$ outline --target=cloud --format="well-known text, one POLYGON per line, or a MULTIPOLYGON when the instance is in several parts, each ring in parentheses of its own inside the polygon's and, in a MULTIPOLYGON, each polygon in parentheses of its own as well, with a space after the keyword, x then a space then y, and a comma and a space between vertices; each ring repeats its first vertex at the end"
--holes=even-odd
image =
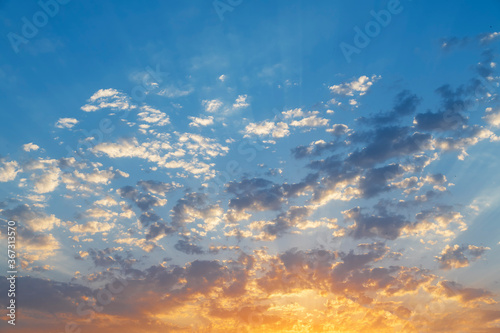
POLYGON ((464 47, 474 42, 479 44, 483 46, 488 44, 494 41, 500 37, 500 32, 492 32, 490 33, 483 33, 476 35, 472 37, 467 36, 463 37, 458 37, 452 36, 454 37, 443 38, 440 40, 441 44, 441 48, 447 51, 457 47, 464 47))
POLYGON ((167 199, 161 199, 149 194, 139 193, 138 190, 131 186, 126 186, 118 189, 117 191, 119 195, 130 200, 135 203, 137 207, 143 211, 147 211, 153 207, 158 206, 163 206, 167 203, 167 199))
POLYGON ((122 247, 107 247, 101 250, 99 249, 89 249, 87 252, 89 257, 93 262, 96 267, 105 267, 116 266, 124 268, 129 268, 132 262, 127 258, 126 258, 119 254, 119 253, 123 251, 122 247))
POLYGON ((37 193, 47 193, 52 192, 56 189, 59 184, 60 180, 60 176, 61 170, 56 167, 51 167, 40 176, 34 176, 35 181, 33 190, 37 193))
POLYGON ((363 198, 370 198, 383 192, 389 191, 392 187, 387 183, 395 178, 400 176, 404 173, 403 169, 400 165, 396 164, 391 164, 386 166, 378 168, 374 168, 370 169, 366 172, 364 177, 360 180, 359 185, 359 189, 361 190, 363 198))
POLYGON ((437 94, 441 97, 441 106, 438 112, 434 112, 428 111, 424 113, 420 113, 415 116, 413 123, 417 129, 427 131, 448 131, 456 129, 467 124, 467 117, 463 114, 473 103, 472 99, 476 90, 478 84, 477 82, 469 85, 461 85, 453 91, 452 87, 448 84, 443 85, 435 90, 437 94))
POLYGON ((247 96, 246 94, 244 95, 239 95, 233 105, 233 108, 236 109, 245 108, 249 106, 250 105, 247 101, 247 96))
POLYGON ((245 179, 239 182, 231 182, 226 185, 226 192, 236 195, 236 198, 232 198, 229 203, 229 207, 239 211, 248 210, 262 211, 269 210, 276 210, 280 209, 285 199, 283 189, 270 181, 260 178, 254 178, 252 179, 245 179))
POLYGON ((306 117, 300 120, 295 120, 290 123, 291 126, 300 127, 313 127, 328 126, 328 124, 329 120, 327 119, 321 118, 316 115, 311 115, 313 116, 306 117))
POLYGON ((443 289, 440 291, 447 297, 458 297, 463 303, 476 302, 483 302, 488 304, 492 304, 496 302, 492 298, 493 294, 489 291, 479 288, 468 288, 456 282, 452 281, 441 281, 438 286, 443 289))
POLYGON ((353 81, 349 82, 345 82, 338 85, 334 85, 329 87, 330 91, 335 94, 347 96, 364 96, 373 84, 375 82, 381 78, 381 76, 373 75, 371 78, 363 75, 357 79, 353 79, 353 81))
POLYGON ((394 100, 394 107, 390 111, 386 112, 381 112, 373 116, 366 119, 363 118, 361 119, 367 123, 384 124, 401 121, 403 117, 411 115, 415 112, 422 99, 417 96, 416 94, 412 94, 409 90, 404 90, 397 94, 394 100))
POLYGON ((104 98, 113 97, 119 95, 120 93, 115 89, 109 88, 111 89, 101 89, 99 90, 91 96, 90 100, 91 102, 95 102, 97 100, 104 98))
POLYGON ((390 215, 388 214, 372 215, 363 214, 361 207, 356 207, 342 212, 346 221, 351 221, 355 223, 350 227, 349 235, 356 239, 367 238, 372 238, 376 237, 386 239, 393 240, 399 237, 402 233, 403 228, 408 227, 411 223, 405 219, 405 217, 401 215, 390 215))
POLYGON ((220 100, 216 99, 212 99, 214 100, 204 100, 203 99, 202 104, 205 108, 205 111, 211 113, 218 111, 223 104, 220 100))
MULTIPOLYGON (((42 311, 48 313, 56 313, 72 315, 76 313, 78 303, 83 301, 91 295, 91 290, 90 288, 79 285, 45 279, 36 278, 28 276, 21 276, 16 279, 20 292, 16 293, 16 302, 23 304, 27 314, 27 319, 31 319, 28 314, 30 310, 42 311)), ((3 276, 0 280, 0 287, 3 290, 8 290, 8 280, 3 276)), ((35 330, 39 329, 44 330, 39 324, 35 330)))
POLYGON ((139 121, 141 121, 157 126, 166 126, 164 125, 170 124, 170 120, 168 116, 164 113, 147 105, 140 108, 141 112, 138 113, 139 121))
POLYGON ((305 222, 305 218, 311 214, 314 210, 309 207, 291 206, 287 212, 281 214, 276 218, 269 222, 263 225, 263 230, 267 235, 272 236, 281 236, 291 228, 301 223, 301 222, 305 222))
POLYGON ((193 117, 189 116, 188 118, 192 121, 189 124, 189 126, 194 127, 203 127, 211 125, 214 123, 214 118, 211 116, 205 118, 193 117))
POLYGON ((480 40, 481 43, 488 43, 493 41, 496 39, 500 38, 500 32, 495 32, 491 33, 482 35, 481 39, 480 40))
POLYGON ((500 127, 500 108, 493 110, 493 108, 489 107, 487 108, 486 109, 486 114, 483 118, 487 123, 495 127, 500 127))
POLYGON ((330 133, 335 136, 341 136, 346 134, 350 132, 350 130, 348 126, 344 124, 336 124, 332 126, 332 128, 326 130, 326 132, 330 133))
POLYGON ((395 127, 385 127, 377 129, 371 134, 371 141, 363 149, 353 151, 346 160, 350 164, 357 166, 364 167, 372 166, 392 158, 409 155, 427 150, 432 148, 432 135, 423 133, 415 132, 412 133, 410 128, 406 127, 395 127))
POLYGON ((21 253, 19 256, 21 268, 26 268, 32 263, 39 260, 44 260, 55 255, 57 250, 61 249, 61 245, 54 235, 46 231, 49 229, 40 228, 40 227, 32 229, 32 223, 28 228, 18 224, 17 231, 17 241, 23 246, 17 250, 21 253), (44 230, 41 232, 35 231, 37 230, 44 230))
POLYGON ((289 135, 288 125, 286 123, 282 122, 275 123, 270 121, 263 121, 259 123, 251 123, 246 126, 244 131, 245 137, 249 137, 250 135, 265 136, 270 136, 274 138, 281 138, 285 137, 289 135))
POLYGON ((7 182, 11 181, 15 179, 17 174, 23 170, 21 169, 16 161, 10 161, 0 160, 0 182, 7 182))
POLYGON ((469 266, 470 260, 476 260, 482 256, 486 251, 491 249, 486 247, 479 247, 472 245, 461 245, 463 246, 455 245, 451 246, 447 245, 443 250, 439 256, 435 257, 439 264, 441 269, 447 270, 465 267, 469 266))
POLYGON ((159 181, 152 180, 148 180, 146 181, 140 181, 136 184, 139 186, 145 191, 155 194, 159 195, 164 196, 169 192, 181 187, 183 186, 179 184, 174 182, 172 183, 167 183, 159 181))
POLYGON ((94 202, 95 205, 109 207, 118 205, 118 204, 115 199, 110 196, 107 196, 102 199, 100 199, 94 202))
POLYGON ((292 149, 291 150, 292 154, 296 159, 300 159, 315 156, 319 156, 327 151, 335 151, 341 148, 346 147, 346 143, 341 141, 334 141, 326 142, 323 140, 317 140, 319 141, 312 142, 307 146, 298 146, 292 149))
POLYGON ((215 228, 222 220, 223 211, 218 204, 209 204, 208 195, 194 192, 186 194, 183 198, 179 199, 172 209, 171 219, 173 228, 180 229, 185 227, 187 223, 192 223, 196 221, 201 221, 197 226, 203 230, 204 232, 214 230, 215 228))
POLYGON ((59 120, 55 123, 55 127, 63 129, 63 128, 70 129, 74 127, 79 122, 77 119, 73 118, 59 118, 59 120))
POLYGON ((107 155, 111 158, 138 158, 143 159, 155 164, 159 167, 173 169, 182 169, 195 175, 202 176, 210 178, 215 176, 215 172, 211 170, 211 165, 199 160, 200 157, 206 160, 219 156, 223 156, 228 152, 229 148, 221 145, 215 139, 207 138, 198 134, 186 133, 179 133, 175 132, 176 141, 172 140, 166 142, 158 140, 140 143, 136 138, 125 139, 121 139, 116 142, 106 142, 100 143, 92 148, 92 152, 99 154, 103 153, 107 155), (184 155, 188 158, 183 159, 184 155))
POLYGON ((27 152, 34 151, 38 150, 40 147, 38 145, 31 143, 27 143, 22 146, 23 150, 27 152))
POLYGON ((189 254, 203 254, 204 252, 201 247, 198 246, 189 242, 189 241, 184 239, 180 239, 174 246, 175 249, 184 253, 189 254))
POLYGON ((83 224, 77 224, 69 228, 69 229, 72 233, 83 234, 93 234, 107 232, 113 228, 114 226, 113 224, 96 221, 90 221, 83 224))
POLYGON ((53 229, 61 224, 61 220, 53 214, 49 215, 42 211, 26 204, 22 204, 12 209, 7 209, 2 212, 11 220, 17 221, 29 227, 29 229, 36 232, 41 231, 48 231, 53 229))
POLYGON ((128 110, 136 108, 136 105, 131 104, 131 100, 129 96, 115 89, 110 88, 108 89, 101 89, 92 95, 88 101, 89 103, 81 107, 82 110, 86 112, 94 112, 105 108, 109 108, 113 110, 128 110))
POLYGON ((459 151, 461 152, 458 158, 462 160, 468 155, 466 151, 468 147, 476 145, 480 141, 488 139, 492 142, 500 140, 500 138, 488 129, 475 125, 473 126, 469 126, 460 131, 456 136, 452 137, 440 138, 435 141, 436 146, 444 151, 459 151))
POLYGON ((111 167, 106 170, 100 170, 96 168, 90 173, 83 173, 76 170, 74 172, 74 176, 86 182, 97 184, 109 184, 110 180, 120 178, 122 177, 127 179, 130 175, 126 173, 117 169, 115 170, 111 167))
POLYGON ((82 213, 77 214, 77 218, 82 219, 90 219, 95 220, 93 219, 108 221, 118 216, 118 213, 114 212, 115 211, 105 209, 100 207, 95 207, 87 209, 82 213))

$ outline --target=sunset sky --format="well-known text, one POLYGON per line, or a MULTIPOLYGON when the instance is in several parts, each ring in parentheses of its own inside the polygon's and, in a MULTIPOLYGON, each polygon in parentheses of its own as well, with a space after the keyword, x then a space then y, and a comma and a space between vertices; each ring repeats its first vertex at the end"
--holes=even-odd
POLYGON ((0 281, 0 332, 156 333, 167 332, 500 332, 500 105, 499 101, 500 3, 496 1, 467 2, 381 1, 230 0, 202 1, 41 1, 0 1, 1 28, 0 77, 0 281), (11 220, 17 222, 16 326, 8 324, 7 224, 11 220))

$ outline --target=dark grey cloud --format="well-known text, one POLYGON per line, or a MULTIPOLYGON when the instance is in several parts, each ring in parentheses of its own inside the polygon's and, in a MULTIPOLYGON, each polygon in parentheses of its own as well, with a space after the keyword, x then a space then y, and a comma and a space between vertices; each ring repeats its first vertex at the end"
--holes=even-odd
POLYGON ((112 266, 124 268, 130 268, 135 261, 132 258, 131 254, 128 252, 121 254, 121 249, 108 247, 103 249, 94 249, 92 248, 87 251, 89 257, 93 262, 95 266, 108 267, 112 266))
POLYGON ((142 180, 137 183, 137 185, 141 187, 145 192, 151 192, 151 193, 163 196, 177 188, 181 187, 181 185, 174 183, 167 183, 159 181, 153 180, 142 180))
POLYGON ((403 215, 395 215, 386 213, 378 215, 373 215, 363 214, 361 208, 357 207, 344 212, 344 216, 345 220, 355 222, 355 224, 353 228, 349 230, 349 235, 355 239, 368 238, 380 238, 393 240, 399 237, 403 228, 412 225, 403 215))
POLYGON ((292 156, 297 159, 302 159, 308 157, 312 157, 319 156, 326 152, 331 151, 329 152, 334 152, 338 150, 347 146, 346 141, 334 141, 326 142, 323 141, 319 142, 314 142, 306 146, 302 145, 291 149, 292 156))
POLYGON ((430 134, 414 132, 408 127, 401 127, 393 126, 391 127, 385 127, 376 129, 371 136, 372 138, 366 146, 360 150, 356 150, 346 159, 346 163, 360 167, 371 167, 393 158, 398 158, 409 155, 429 149, 432 137, 430 134))
POLYGON ((149 194, 140 193, 137 189, 131 186, 126 186, 117 190, 118 194, 122 197, 127 199, 133 202, 139 209, 143 211, 147 211, 153 207, 161 204, 159 199, 149 194))
POLYGON ((278 210, 281 208, 284 201, 284 195, 282 187, 270 181, 260 178, 254 178, 252 179, 245 179, 239 182, 231 182, 226 185, 226 191, 236 196, 236 198, 232 198, 229 203, 230 208, 232 208, 241 211, 246 209, 258 211, 273 210, 278 210))
POLYGON ((473 36, 469 36, 459 37, 455 36, 443 38, 440 39, 440 44, 442 49, 446 51, 450 51, 457 48, 463 48, 471 44, 475 43, 478 47, 487 45, 496 40, 500 37, 499 33, 493 32, 488 33, 483 33, 473 36))
POLYGON ((456 282, 452 281, 441 281, 440 285, 443 289, 446 296, 450 297, 454 297, 459 296, 462 301, 466 303, 473 301, 481 300, 485 298, 490 298, 494 295, 489 291, 484 289, 478 288, 468 288, 456 282))
POLYGON ((276 236, 282 236, 289 229, 298 223, 304 220, 304 218, 310 215, 313 211, 311 208, 303 206, 304 207, 293 207, 289 208, 286 212, 280 214, 274 219, 264 226, 263 230, 266 234, 276 236))
POLYGON ((176 232, 176 228, 173 227, 161 222, 154 222, 154 223, 150 225, 147 232, 145 236, 146 240, 153 240, 158 238, 163 235, 168 235, 173 233, 176 232))
POLYGON ((397 94, 394 100, 394 106, 391 111, 385 112, 381 112, 378 114, 369 118, 360 118, 359 120, 363 123, 381 125, 401 121, 403 117, 405 117, 414 114, 416 110, 422 99, 417 96, 416 94, 412 94, 409 90, 404 90, 397 94))
POLYGON ((463 245, 456 245, 452 246, 447 246, 440 255, 435 258, 439 263, 440 268, 447 270, 455 268, 465 267, 469 265, 470 261, 474 261, 481 257, 489 248, 481 246, 463 245))
POLYGON ((366 172, 365 177, 360 181, 359 188, 363 193, 363 198, 370 198, 382 192, 388 191, 391 189, 387 182, 397 177, 402 175, 404 172, 401 166, 397 164, 393 164, 382 167, 370 169, 366 172))
POLYGON ((147 226, 155 222, 160 222, 164 220, 160 217, 160 216, 153 212, 145 212, 140 215, 139 220, 143 226, 147 226))
MULTIPOLYGON (((76 304, 83 301, 85 297, 89 297, 92 293, 91 289, 80 285, 62 282, 58 282, 44 279, 35 278, 27 276, 23 276, 16 279, 16 304, 19 309, 34 309, 53 314, 56 313, 66 313, 71 314, 76 313, 76 304)), ((0 276, 0 289, 6 296, 8 288, 8 281, 5 276, 0 276)), ((1 305, 6 306, 9 299, 3 296, 0 300, 1 305)))
POLYGON ((188 254, 204 254, 204 252, 202 248, 186 239, 180 239, 174 246, 175 249, 181 252, 188 254))

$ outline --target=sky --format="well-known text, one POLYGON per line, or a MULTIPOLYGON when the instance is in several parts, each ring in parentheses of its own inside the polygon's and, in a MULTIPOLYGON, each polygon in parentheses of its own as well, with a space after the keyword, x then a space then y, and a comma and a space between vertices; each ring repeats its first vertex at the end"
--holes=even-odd
POLYGON ((439 2, 402 0, 350 2, 282 0, 150 1, 108 1, 48 0, 19 2, 0 1, 0 245, 3 255, 0 264, 1 332, 265 332, 500 332, 500 172, 500 117, 498 60, 500 48, 499 1, 439 2), (9 296, 8 227, 15 221, 15 296, 9 296), (15 299, 15 322, 6 307, 15 299))

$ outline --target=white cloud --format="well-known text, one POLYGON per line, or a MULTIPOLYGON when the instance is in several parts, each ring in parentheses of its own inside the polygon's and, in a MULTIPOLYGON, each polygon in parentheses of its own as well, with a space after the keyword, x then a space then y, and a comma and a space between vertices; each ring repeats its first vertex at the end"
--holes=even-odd
POLYGON ((216 99, 212 99, 214 100, 204 100, 203 99, 202 104, 205 108, 205 111, 211 113, 213 113, 217 111, 223 104, 220 100, 216 99))
POLYGON ((99 99, 104 98, 115 96, 121 94, 115 89, 109 88, 111 89, 101 89, 99 90, 91 96, 90 101, 94 102, 95 101, 99 99))
POLYGON ((487 108, 486 109, 486 114, 483 118, 487 123, 491 125, 496 127, 500 127, 500 108, 494 110, 490 107, 489 107, 487 108))
POLYGON ((72 226, 69 230, 73 233, 84 234, 90 233, 91 234, 106 232, 110 230, 114 227, 114 224, 95 221, 89 221, 84 224, 80 225, 76 225, 72 226))
POLYGON ((20 205, 13 209, 7 210, 4 212, 10 219, 20 221, 25 225, 29 227, 33 231, 46 231, 51 230, 55 227, 60 225, 61 220, 52 214, 48 215, 42 211, 32 209, 29 205, 25 204, 24 205, 20 205))
POLYGON ((281 138, 289 135, 288 125, 286 123, 282 122, 275 123, 270 121, 263 121, 258 123, 251 123, 246 126, 244 132, 246 137, 250 136, 251 134, 259 136, 271 136, 275 138, 281 138))
POLYGON ((89 100, 90 104, 87 104, 81 107, 82 110, 86 112, 93 112, 104 108, 108 108, 120 110, 127 110, 135 108, 136 106, 131 104, 130 97, 127 95, 115 89, 109 88, 111 89, 101 89, 92 95, 89 100))
POLYGON ((214 123, 214 118, 211 116, 210 116, 206 118, 192 117, 187 117, 193 121, 189 123, 189 126, 199 127, 211 125, 214 123))
POLYGON ((16 177, 17 173, 21 172, 21 170, 18 166, 18 163, 15 161, 10 161, 8 162, 2 161, 0 165, 0 182, 6 182, 14 180, 16 177))
POLYGON ((339 136, 348 133, 350 130, 347 125, 343 124, 334 124, 331 129, 327 129, 326 132, 333 134, 331 135, 335 135, 339 136))
POLYGON ((170 121, 169 116, 164 113, 158 110, 146 105, 141 107, 142 112, 138 113, 139 120, 145 122, 159 126, 164 126, 170 123, 170 121))
POLYGON ((286 119, 293 118, 304 117, 305 115, 301 108, 295 108, 297 109, 292 109, 287 111, 283 111, 282 114, 285 120, 286 119))
POLYGON ((500 38, 500 32, 495 32, 488 34, 481 38, 480 41, 482 43, 487 43, 492 41, 498 38, 500 38))
POLYGON ((300 127, 314 127, 327 126, 329 121, 328 119, 320 118, 315 115, 314 115, 307 117, 300 120, 295 120, 290 123, 291 126, 300 127))
POLYGON ((96 145, 92 150, 95 154, 103 153, 112 158, 134 157, 144 159, 155 164, 159 167, 168 168, 179 168, 198 176, 205 174, 206 177, 212 177, 216 174, 211 168, 210 164, 200 161, 199 158, 208 160, 214 157, 224 155, 228 152, 229 148, 221 145, 215 139, 207 138, 197 134, 173 132, 178 138, 176 140, 165 134, 165 140, 157 140, 141 143, 135 138, 126 140, 122 139, 117 143, 106 142, 96 145))
POLYGON ((105 198, 95 201, 95 205, 110 207, 110 206, 114 206, 118 205, 118 204, 115 199, 110 196, 106 196, 105 198))
POLYGON ((36 180, 34 184, 34 191, 37 193, 47 193, 51 192, 55 190, 59 184, 60 177, 60 169, 55 167, 51 167, 50 169, 39 177, 37 178, 34 174, 33 176, 36 180))
POLYGON ((113 179, 121 177, 128 178, 130 175, 117 169, 116 171, 111 167, 107 170, 102 170, 94 169, 92 173, 85 174, 80 172, 77 170, 74 171, 74 175, 78 178, 90 183, 99 184, 109 184, 111 179, 113 179))
POLYGON ((78 120, 74 118, 61 118, 56 122, 55 127, 60 128, 65 128, 69 129, 75 126, 78 122, 78 120))
POLYGON ((248 104, 246 100, 247 99, 247 95, 246 94, 244 95, 239 95, 234 104, 233 103, 233 108, 237 109, 240 108, 244 108, 249 106, 249 102, 248 104))
POLYGON ((22 146, 23 150, 28 152, 31 151, 35 151, 39 149, 40 147, 37 145, 33 143, 27 143, 22 146))
POLYGON ((118 215, 116 212, 109 210, 101 209, 103 208, 91 208, 86 210, 82 215, 82 217, 86 218, 97 219, 101 220, 108 221, 112 218, 116 217, 118 215))
POLYGON ((381 78, 381 76, 373 75, 371 78, 367 76, 362 76, 350 82, 346 82, 339 85, 334 85, 329 87, 331 92, 339 95, 352 96, 357 95, 361 96, 365 94, 370 88, 374 82, 381 78))

